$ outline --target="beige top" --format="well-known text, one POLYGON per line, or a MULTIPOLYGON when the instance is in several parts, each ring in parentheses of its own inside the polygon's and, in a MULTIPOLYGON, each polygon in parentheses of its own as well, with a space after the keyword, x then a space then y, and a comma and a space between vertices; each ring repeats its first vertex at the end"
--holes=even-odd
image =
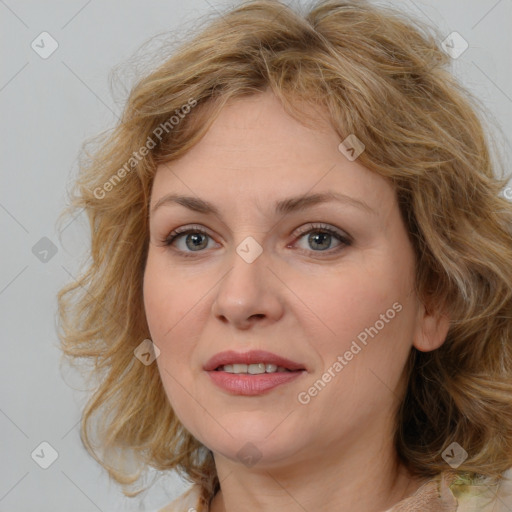
MULTIPOLYGON (((414 495, 399 502, 385 512, 512 512, 512 467, 503 474, 503 480, 498 484, 491 486, 481 483, 474 483, 469 485, 455 475, 445 474, 439 475, 421 486, 414 495)), ((207 512, 199 503, 199 485, 194 485, 174 501, 157 512, 207 512)))

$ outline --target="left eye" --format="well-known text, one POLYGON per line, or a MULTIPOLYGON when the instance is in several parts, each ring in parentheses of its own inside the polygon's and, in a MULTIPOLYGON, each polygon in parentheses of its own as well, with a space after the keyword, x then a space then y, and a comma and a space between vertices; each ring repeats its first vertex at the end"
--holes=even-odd
POLYGON ((337 250, 341 247, 351 245, 351 241, 349 237, 342 234, 342 233, 327 226, 320 225, 310 227, 307 231, 300 233, 298 240, 308 235, 307 239, 307 243, 310 244, 310 247, 314 247, 319 250, 314 250, 314 252, 321 252, 330 249, 331 243, 333 238, 340 243, 337 250))
MULTIPOLYGON (((340 246, 350 246, 352 242, 350 237, 344 235, 336 230, 324 225, 312 225, 309 229, 298 234, 297 241, 308 235, 307 242, 311 245, 312 249, 304 249, 316 252, 322 252, 330 249, 331 243, 333 238, 340 242, 340 246)), ((206 231, 199 227, 188 227, 190 228, 179 229, 172 232, 164 241, 164 245, 171 246, 184 239, 186 249, 182 247, 178 247, 178 252, 199 252, 203 249, 207 248, 210 236, 206 231)))

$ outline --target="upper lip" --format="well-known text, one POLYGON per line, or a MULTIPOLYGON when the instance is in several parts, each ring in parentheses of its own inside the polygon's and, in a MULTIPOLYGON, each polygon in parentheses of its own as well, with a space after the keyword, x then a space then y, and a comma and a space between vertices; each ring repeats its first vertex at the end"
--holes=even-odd
POLYGON ((220 366, 231 364, 255 364, 259 363, 272 364, 283 367, 290 370, 305 370, 305 366, 301 364, 267 351, 259 350, 253 350, 241 353, 230 350, 218 353, 208 360, 204 366, 204 370, 209 371, 215 370, 220 366))

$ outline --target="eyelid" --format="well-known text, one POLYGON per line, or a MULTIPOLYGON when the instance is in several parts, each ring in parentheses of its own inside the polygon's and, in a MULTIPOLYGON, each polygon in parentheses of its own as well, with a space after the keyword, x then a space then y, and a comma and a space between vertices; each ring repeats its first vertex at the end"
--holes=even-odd
POLYGON ((198 232, 206 235, 213 239, 212 235, 210 235, 207 229, 200 225, 193 224, 187 225, 176 228, 167 235, 163 241, 165 244, 169 241, 173 241, 178 235, 185 234, 191 232, 198 232))
POLYGON ((325 223, 312 222, 300 228, 296 236, 299 238, 305 234, 315 230, 322 231, 326 231, 331 234, 338 236, 344 240, 349 243, 353 243, 353 238, 346 232, 340 229, 325 223))
MULTIPOLYGON (((341 243, 338 247, 324 251, 318 251, 303 249, 296 249, 300 251, 311 253, 325 253, 332 256, 344 248, 352 245, 354 241, 352 236, 349 233, 329 224, 321 222, 311 222, 299 228, 295 235, 291 245, 295 245, 298 240, 308 233, 317 231, 318 232, 322 231, 335 237, 341 243)), ((162 245, 172 248, 173 242, 177 240, 182 235, 193 233, 200 233, 211 238, 213 241, 213 236, 209 234, 208 230, 201 225, 193 224, 181 226, 174 230, 162 241, 162 245)), ((186 257, 193 256, 195 251, 182 251, 177 249, 173 249, 179 254, 186 257)), ((202 250, 196 252, 199 254, 206 251, 202 250)), ((290 247, 289 243, 286 247, 290 247)))

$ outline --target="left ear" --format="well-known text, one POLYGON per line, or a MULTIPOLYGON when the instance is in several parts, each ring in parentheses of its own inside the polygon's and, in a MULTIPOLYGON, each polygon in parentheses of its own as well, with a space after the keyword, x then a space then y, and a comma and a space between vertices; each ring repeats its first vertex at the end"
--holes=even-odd
POLYGON ((413 346, 418 350, 422 352, 427 352, 432 351, 440 347, 445 341, 450 325, 450 318, 448 314, 433 308, 428 308, 421 303, 418 310, 417 324, 413 340, 413 346))

